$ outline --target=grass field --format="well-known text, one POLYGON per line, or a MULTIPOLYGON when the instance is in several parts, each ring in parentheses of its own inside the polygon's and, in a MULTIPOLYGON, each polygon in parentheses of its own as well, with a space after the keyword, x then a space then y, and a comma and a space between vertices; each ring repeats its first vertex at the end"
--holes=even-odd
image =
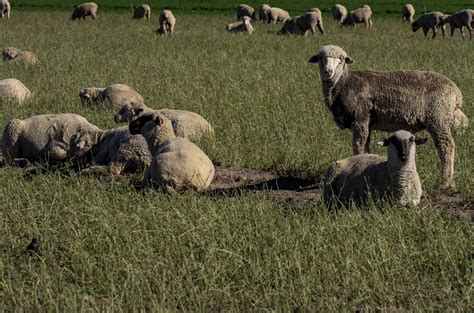
MULTIPOLYGON (((466 311, 472 308, 473 227, 470 219, 474 189, 473 171, 474 129, 472 125, 464 134, 456 134, 455 194, 444 194, 437 189, 440 183, 439 161, 432 142, 418 149, 417 166, 426 193, 417 209, 393 207, 383 203, 371 210, 355 208, 337 213, 329 212, 318 200, 293 202, 258 196, 266 190, 199 194, 164 195, 152 190, 137 191, 124 179, 95 178, 49 170, 30 177, 17 168, 0 168, 0 311, 158 310, 206 311, 227 310, 283 310, 324 311, 365 309, 466 311), (30 256, 23 251, 33 236, 39 238, 39 254, 30 256)), ((0 125, 13 118, 24 118, 39 113, 76 112, 102 128, 117 127, 112 118, 114 108, 88 108, 81 106, 77 93, 80 88, 121 83, 132 85, 151 107, 184 109, 200 113, 215 126, 216 138, 201 146, 216 164, 238 168, 253 168, 295 178, 319 177, 330 162, 351 155, 350 132, 338 130, 323 104, 318 73, 306 60, 323 44, 337 44, 344 48, 355 61, 351 68, 435 70, 454 80, 464 94, 463 112, 473 120, 472 42, 462 40, 458 33, 451 39, 425 40, 420 32, 414 34, 398 18, 375 19, 373 29, 339 29, 327 16, 325 20, 327 35, 314 37, 276 36, 278 28, 257 23, 252 37, 225 34, 224 25, 233 19, 229 16, 179 15, 175 36, 167 38, 154 37, 155 22, 132 21, 127 12, 109 12, 96 21, 69 23, 69 11, 38 12, 17 10, 10 20, 0 20, 2 44, 36 52, 41 62, 37 65, 0 64, 0 78, 14 77, 26 83, 34 97, 23 104, 1 103, 0 125)), ((382 155, 386 152, 374 144, 373 151, 382 155)), ((374 133, 374 139, 386 134, 374 133)), ((29 1, 15 1, 19 5, 29 1)))

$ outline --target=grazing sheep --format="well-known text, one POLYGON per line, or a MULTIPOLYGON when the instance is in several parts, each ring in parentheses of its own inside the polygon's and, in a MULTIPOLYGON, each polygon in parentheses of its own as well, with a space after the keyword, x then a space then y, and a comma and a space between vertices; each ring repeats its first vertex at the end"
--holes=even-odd
POLYGON ((353 63, 352 58, 340 47, 333 45, 328 45, 320 48, 317 54, 310 58, 309 63, 319 63, 319 70, 322 86, 324 103, 332 113, 335 123, 342 129, 351 129, 353 150, 355 155, 369 152, 370 134, 371 130, 390 131, 402 129, 417 132, 426 129, 432 136, 441 161, 442 187, 451 187, 453 183, 454 159, 454 141, 449 128, 458 120, 463 120, 467 124, 467 118, 460 110, 462 103, 462 95, 456 84, 444 76, 436 72, 408 70, 402 71, 393 71, 349 70, 347 64, 353 63))
POLYGON ((364 5, 364 6, 355 10, 349 12, 346 17, 342 22, 341 25, 346 26, 353 26, 355 27, 357 23, 364 23, 366 27, 366 29, 371 28, 373 23, 372 22, 371 15, 372 17, 372 12, 369 6, 368 5, 364 5))
POLYGON ((113 106, 119 106, 125 103, 144 103, 144 100, 142 96, 132 88, 130 86, 122 84, 114 84, 104 88, 100 88, 92 87, 81 89, 79 92, 79 96, 83 104, 93 103, 97 104, 105 102, 113 106))
POLYGON ((471 26, 473 23, 473 15, 474 10, 467 9, 455 13, 451 15, 444 15, 442 18, 442 23, 444 24, 449 23, 451 31, 451 37, 452 37, 456 28, 459 28, 461 34, 463 39, 465 39, 464 31, 462 30, 464 25, 469 31, 470 40, 472 36, 473 27, 471 26))
POLYGON ((252 20, 256 20, 256 10, 248 5, 244 4, 240 4, 237 8, 237 20, 240 20, 241 18, 246 16, 252 19, 252 20))
POLYGON ((403 21, 413 23, 413 18, 415 14, 415 10, 412 4, 405 4, 402 8, 402 13, 403 21))
POLYGON ((267 4, 262 4, 259 9, 259 20, 264 22, 268 22, 269 20, 269 16, 271 7, 267 4))
POLYGON ((133 18, 136 19, 144 19, 149 21, 150 19, 151 13, 151 9, 149 5, 147 4, 143 4, 136 7, 135 8, 133 14, 133 18))
POLYGON ((5 16, 6 15, 9 20, 10 17, 10 10, 11 12, 10 4, 8 0, 0 0, 0 17, 3 19, 5 16))
POLYGON ((174 32, 174 28, 176 23, 176 19, 170 10, 162 10, 159 17, 159 22, 160 26, 155 32, 163 36, 167 35, 168 33, 172 34, 174 32))
POLYGON ((179 191, 186 188, 192 188, 198 191, 205 190, 210 184, 214 176, 215 170, 211 161, 205 153, 197 146, 185 138, 175 136, 170 120, 158 112, 150 114, 145 114, 140 117, 129 124, 129 129, 131 134, 142 134, 147 142, 153 158, 152 162, 147 171, 143 184, 152 184, 167 192, 179 191))
POLYGON ((334 20, 335 20, 340 24, 342 24, 343 20, 347 17, 348 12, 346 8, 343 5, 337 4, 332 7, 332 13, 334 20))
POLYGON ((228 24, 226 26, 226 30, 230 32, 239 33, 246 33, 250 35, 253 33, 253 27, 251 24, 251 20, 248 16, 244 16, 239 22, 228 24))
POLYGON ((445 26, 442 21, 443 13, 436 11, 424 14, 418 18, 415 22, 412 23, 412 29, 414 33, 421 27, 426 38, 428 33, 429 29, 432 29, 433 34, 432 38, 434 39, 436 37, 437 29, 441 28, 443 36, 445 38, 445 26))
POLYGON ((96 15, 98 9, 98 5, 97 4, 92 2, 87 2, 89 3, 85 3, 78 5, 74 6, 74 9, 71 17, 70 20, 81 19, 85 20, 86 16, 90 16, 95 20, 97 16, 96 15))
POLYGON ((324 31, 322 20, 321 13, 318 8, 318 11, 310 11, 300 16, 293 17, 288 19, 283 23, 283 27, 277 34, 288 34, 286 33, 294 34, 298 34, 302 35, 307 36, 308 30, 314 35, 316 34, 316 26, 323 35, 324 31))
POLYGON ((0 80, 0 102, 5 101, 16 101, 20 103, 31 97, 31 93, 29 89, 20 81, 16 79, 10 78, 12 79, 8 79, 0 80))
POLYGON ((24 62, 30 64, 36 64, 37 62, 37 57, 35 53, 28 51, 23 51, 19 49, 12 47, 6 47, 8 48, 4 48, 2 53, 3 57, 3 61, 12 61, 10 60, 24 62))
POLYGON ((275 7, 271 7, 268 16, 268 24, 273 23, 271 24, 275 24, 278 20, 279 21, 283 23, 288 19, 290 18, 289 13, 286 11, 280 8, 275 7))
MULTIPOLYGON (((174 132, 176 136, 187 138, 191 141, 196 142, 200 141, 204 137, 211 137, 214 133, 212 126, 205 118, 193 112, 181 110, 162 109, 155 111, 171 120, 174 132)), ((155 110, 148 107, 142 104, 133 103, 123 105, 121 109, 115 114, 114 119, 116 123, 127 122, 129 123, 146 113, 152 114, 155 110)))
POLYGON ((419 204, 422 193, 422 186, 417 172, 415 159, 416 151, 416 146, 427 142, 428 138, 417 138, 408 131, 400 130, 377 143, 387 147, 387 157, 371 154, 362 154, 334 162, 328 168, 323 179, 324 201, 330 205, 334 202, 347 205, 352 201, 356 203, 366 205, 371 196, 374 199, 387 197, 395 203, 404 206, 415 206, 419 204))

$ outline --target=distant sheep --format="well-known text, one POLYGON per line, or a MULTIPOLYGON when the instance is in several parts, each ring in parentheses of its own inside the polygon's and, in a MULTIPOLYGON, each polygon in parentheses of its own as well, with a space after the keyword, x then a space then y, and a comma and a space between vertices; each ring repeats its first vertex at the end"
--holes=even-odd
POLYGON ((10 14, 11 10, 9 1, 7 0, 0 0, 0 17, 3 19, 5 16, 6 15, 8 19, 10 18, 10 14))
POLYGON ((288 19, 290 18, 289 13, 286 11, 280 8, 274 7, 270 8, 270 9, 268 17, 269 17, 268 21, 269 25, 270 23, 274 24, 278 21, 283 23, 288 19))
POLYGON ((167 35, 168 33, 171 34, 174 32, 174 28, 176 24, 176 19, 171 11, 172 10, 162 10, 159 17, 159 22, 160 26, 155 32, 163 36, 167 35))
POLYGON ((456 28, 459 28, 461 34, 463 39, 465 39, 463 28, 464 27, 468 28, 470 40, 472 39, 473 26, 472 28, 474 10, 467 9, 455 13, 451 15, 444 15, 442 18, 442 23, 444 24, 448 23, 450 25, 451 33, 451 37, 452 37, 456 28))
POLYGON ((371 18, 372 14, 371 8, 368 5, 364 5, 364 6, 355 10, 349 12, 346 17, 342 22, 341 25, 346 26, 356 26, 357 23, 364 23, 366 27, 366 29, 371 28, 373 23, 371 18))
POLYGON ((0 81, 0 102, 7 101, 15 101, 21 103, 31 97, 31 93, 29 89, 20 81, 16 79, 5 79, 0 81))
POLYGON ((440 28, 444 38, 445 36, 445 26, 443 22, 443 13, 436 11, 424 14, 418 18, 415 22, 412 23, 412 31, 415 32, 421 27, 426 38, 428 32, 430 28, 433 33, 432 39, 434 39, 437 33, 437 29, 440 28))
POLYGON ((298 34, 306 36, 309 30, 314 36, 316 33, 316 27, 318 28, 321 34, 324 34, 323 22, 322 21, 321 12, 316 7, 316 10, 307 12, 303 15, 290 18, 285 21, 282 28, 279 32, 279 34, 298 34))
POLYGON ((85 20, 86 16, 91 16, 94 20, 97 18, 96 13, 97 15, 98 6, 97 4, 92 2, 87 2, 89 3, 85 3, 78 5, 74 6, 74 9, 71 17, 70 20, 82 19, 85 20))
POLYGON ((386 197, 395 203, 404 206, 415 206, 419 204, 422 193, 422 186, 417 172, 415 159, 416 151, 416 145, 427 143, 427 138, 419 138, 404 130, 399 130, 388 137, 378 142, 381 146, 386 146, 388 157, 371 154, 364 154, 337 161, 329 166, 323 179, 324 201, 330 205, 342 204, 347 205, 351 202, 364 205, 368 204, 369 199, 377 200, 386 197))
POLYGON ((259 20, 264 22, 268 22, 269 20, 269 16, 271 7, 267 4, 262 4, 259 9, 259 20))
POLYGON ((36 64, 37 62, 37 57, 35 53, 28 51, 23 51, 19 49, 12 47, 8 47, 3 49, 2 53, 3 59, 3 61, 13 61, 22 62, 30 64, 36 64))
POLYGON ((334 20, 335 20, 340 24, 342 24, 343 20, 347 17, 348 12, 346 8, 343 5, 337 4, 332 7, 332 13, 334 20))
POLYGON ((456 124, 467 125, 468 119, 460 109, 462 105, 462 95, 456 84, 444 76, 436 72, 411 70, 393 71, 349 70, 347 64, 353 63, 352 58, 340 47, 333 45, 328 45, 320 48, 317 54, 310 58, 309 63, 319 63, 319 70, 323 93, 323 101, 332 113, 334 121, 342 129, 350 129, 352 133, 352 143, 354 155, 368 153, 370 149, 370 134, 372 130, 391 131, 402 129, 417 132, 426 129, 431 135, 438 152, 441 162, 442 186, 448 188, 453 186, 454 158, 454 149, 455 145, 451 132, 451 125, 456 124))
POLYGON ((133 14, 133 18, 136 19, 144 19, 149 21, 150 19, 151 13, 151 9, 149 5, 147 4, 143 4, 136 7, 135 8, 133 14))
POLYGON ((253 27, 251 24, 251 20, 248 16, 244 16, 239 22, 228 24, 226 26, 226 30, 230 32, 237 33, 246 33, 250 35, 253 33, 253 27))
POLYGON ((79 92, 79 96, 83 104, 93 103, 95 104, 106 103, 110 105, 118 107, 125 103, 144 103, 144 100, 142 96, 132 88, 130 86, 122 84, 114 84, 104 88, 100 88, 92 87, 81 89, 79 92))
POLYGON ((237 20, 240 20, 241 18, 246 16, 253 20, 256 20, 256 13, 255 9, 248 5, 244 4, 240 4, 237 8, 237 20))
POLYGON ((403 21, 413 23, 414 19, 413 18, 415 14, 415 9, 412 4, 405 4, 402 8, 402 13, 403 21))

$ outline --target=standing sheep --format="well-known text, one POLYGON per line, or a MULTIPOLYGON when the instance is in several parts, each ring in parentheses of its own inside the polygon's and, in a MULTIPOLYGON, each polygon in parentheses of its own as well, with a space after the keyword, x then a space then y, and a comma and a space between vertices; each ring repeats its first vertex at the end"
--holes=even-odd
POLYGON ((346 8, 343 5, 337 4, 332 7, 332 13, 334 20, 335 20, 340 24, 342 24, 343 20, 347 17, 348 12, 346 8))
POLYGON ((444 24, 449 23, 451 31, 451 37, 452 37, 456 28, 459 28, 463 39, 465 39, 464 31, 463 30, 463 25, 467 28, 469 32, 470 40, 472 39, 472 35, 473 27, 472 28, 474 10, 467 9, 455 13, 451 15, 446 15, 442 17, 442 23, 444 24))
POLYGON ((164 191, 171 192, 179 191, 188 188, 192 188, 198 191, 203 191, 209 186, 214 176, 215 170, 213 164, 206 154, 197 146, 185 138, 176 137, 170 120, 161 114, 155 112, 151 114, 146 114, 140 117, 129 124, 129 129, 131 134, 140 134, 144 137, 148 144, 150 151, 153 156, 153 160, 146 173, 143 185, 151 184, 156 186, 164 191))
POLYGON ((113 106, 119 106, 125 103, 144 103, 144 100, 142 96, 132 88, 130 86, 122 84, 114 84, 104 88, 100 88, 92 87, 81 89, 79 92, 79 96, 83 104, 93 103, 97 104, 105 102, 113 106))
POLYGON ((159 22, 160 26, 155 32, 163 36, 167 35, 167 33, 173 34, 172 33, 174 32, 174 28, 176 23, 176 19, 173 14, 170 10, 162 10, 159 17, 159 22))
POLYGON ((16 79, 8 79, 0 80, 0 102, 5 101, 16 101, 20 103, 31 97, 31 93, 29 89, 20 81, 16 79))
POLYGON ((268 24, 273 23, 271 24, 276 24, 277 21, 279 21, 283 23, 288 19, 290 18, 289 13, 286 11, 280 8, 275 7, 271 7, 268 16, 268 24))
POLYGON ((441 28, 443 36, 445 38, 445 26, 443 23, 443 13, 436 11, 424 14, 418 18, 415 22, 412 23, 412 29, 414 33, 421 27, 426 38, 428 33, 429 29, 432 29, 433 34, 432 38, 434 39, 436 37, 437 29, 441 28))
POLYGON ((10 4, 8 0, 0 0, 0 17, 3 19, 5 16, 6 15, 9 20, 10 17, 10 13, 11 9, 10 8, 10 4))
POLYGON ((368 5, 364 5, 364 6, 355 10, 349 12, 346 17, 342 22, 341 25, 346 26, 353 26, 355 27, 357 23, 364 23, 366 27, 366 29, 371 28, 373 23, 372 22, 371 15, 372 17, 372 12, 369 6, 368 5))
POLYGON ((250 35, 253 33, 253 27, 251 24, 251 20, 248 16, 244 16, 239 22, 228 24, 226 26, 226 30, 230 32, 239 33, 246 33, 250 35))
POLYGON ((353 63, 352 58, 340 47, 333 45, 328 45, 320 48, 317 54, 310 58, 309 63, 319 63, 319 70, 322 86, 324 103, 332 113, 335 123, 342 129, 350 129, 352 133, 352 139, 353 151, 355 155, 369 152, 370 134, 371 130, 390 131, 401 129, 417 132, 426 129, 432 136, 441 161, 442 186, 447 188, 453 186, 454 156, 454 142, 450 128, 458 120, 463 120, 462 125, 466 125, 468 120, 460 109, 462 105, 462 95, 456 84, 444 76, 436 72, 408 70, 402 71, 391 71, 349 70, 347 64, 353 63))
POLYGON ((412 4, 406 4, 402 7, 401 14, 402 12, 403 21, 413 23, 413 18, 415 14, 415 10, 412 4))
POLYGON ((30 64, 36 64, 37 62, 37 57, 35 53, 28 51, 23 51, 19 49, 12 47, 8 47, 3 49, 2 53, 3 59, 3 61, 15 61, 24 62, 30 64))
POLYGON ((269 20, 269 16, 271 7, 267 4, 262 4, 259 9, 259 20, 264 22, 268 22, 269 20))
POLYGON ((95 20, 97 16, 96 15, 98 9, 98 5, 97 4, 92 2, 87 2, 89 3, 85 3, 78 5, 74 6, 74 9, 71 17, 70 20, 81 19, 85 20, 86 16, 90 16, 95 20))
POLYGON ((239 21, 241 18, 246 16, 253 20, 256 20, 256 13, 255 9, 245 4, 240 4, 237 8, 237 20, 239 21))
POLYGON ((293 34, 300 34, 306 36, 309 30, 314 36, 316 33, 316 26, 323 35, 324 31, 322 20, 321 13, 318 8, 318 11, 310 11, 300 16, 293 17, 288 19, 283 23, 283 27, 279 32, 279 34, 284 34, 288 33, 293 34))
POLYGON ((147 4, 142 4, 134 8, 133 17, 135 19, 144 19, 149 21, 150 19, 151 13, 151 9, 149 5, 147 4))
POLYGON ((404 206, 416 206, 420 201, 422 193, 422 186, 417 172, 415 159, 416 151, 416 145, 427 143, 427 138, 417 138, 408 131, 400 130, 377 143, 387 147, 387 157, 371 154, 358 155, 335 162, 328 167, 323 180, 324 200, 329 205, 335 202, 347 205, 352 201, 356 203, 366 205, 371 196, 374 200, 380 198, 388 197, 396 204, 404 206))

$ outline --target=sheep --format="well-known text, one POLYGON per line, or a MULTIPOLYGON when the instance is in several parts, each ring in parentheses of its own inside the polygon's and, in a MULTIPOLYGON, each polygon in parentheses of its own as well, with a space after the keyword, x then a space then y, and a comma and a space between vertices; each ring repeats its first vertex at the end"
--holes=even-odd
POLYGON ((283 23, 283 28, 277 33, 284 34, 288 33, 293 34, 299 34, 307 36, 308 30, 314 35, 316 34, 316 26, 322 34, 324 34, 324 30, 320 11, 317 9, 319 11, 310 11, 300 16, 293 17, 288 19, 283 23))
POLYGON ((162 10, 159 17, 159 22, 160 26, 155 32, 163 36, 167 35, 169 31, 170 35, 174 32, 174 28, 176 24, 176 19, 171 11, 172 10, 162 10))
POLYGON ((95 20, 97 16, 96 15, 98 9, 98 5, 96 3, 92 2, 87 2, 89 3, 84 3, 79 5, 75 5, 74 8, 72 15, 70 19, 71 20, 81 19, 85 20, 86 16, 90 16, 95 20))
POLYGON ((387 147, 387 157, 371 154, 358 155, 334 162, 327 168, 323 181, 323 198, 326 204, 341 204, 348 205, 351 201, 366 206, 371 196, 375 200, 387 197, 396 204, 413 207, 419 204, 422 193, 422 186, 417 172, 415 159, 416 151, 416 146, 426 143, 429 139, 417 137, 405 130, 400 130, 381 140, 377 144, 387 147))
POLYGON ((280 8, 275 7, 271 7, 269 11, 268 18, 268 24, 273 23, 271 24, 275 24, 278 20, 279 21, 283 23, 288 19, 290 18, 289 13, 286 11, 280 8))
POLYGON ((268 22, 269 20, 269 16, 271 7, 267 4, 262 4, 259 8, 259 20, 264 22, 268 22))
POLYGON ((0 102, 5 101, 15 101, 21 103, 31 97, 31 93, 29 89, 20 81, 16 79, 11 78, 9 79, 0 80, 0 102))
POLYGON ((342 24, 343 20, 347 17, 348 12, 346 8, 343 5, 337 4, 332 7, 332 13, 334 20, 335 20, 340 24, 342 24))
POLYGON ((444 24, 449 23, 451 31, 451 37, 452 37, 456 28, 459 28, 463 39, 465 39, 464 31, 463 30, 463 26, 468 27, 470 40, 472 39, 472 35, 473 27, 471 26, 473 23, 473 15, 474 10, 467 9, 455 13, 451 15, 444 15, 442 18, 442 23, 444 24))
POLYGON ((10 18, 10 14, 11 10, 9 1, 7 0, 0 0, 0 17, 3 19, 5 16, 6 15, 8 19, 10 18))
POLYGON ((241 21, 235 23, 227 24, 226 26, 226 30, 230 32, 239 33, 246 33, 250 35, 253 33, 253 27, 251 24, 251 18, 247 16, 243 16, 241 21))
MULTIPOLYGON (((174 132, 176 136, 186 138, 194 142, 198 142, 205 137, 212 137, 214 133, 212 126, 205 118, 193 112, 181 110, 162 109, 156 111, 161 114, 171 120, 174 132)), ((124 104, 120 110, 115 114, 114 119, 116 123, 125 122, 129 123, 136 119, 142 115, 147 113, 151 114, 155 111, 142 104, 133 103, 131 104, 124 104)))
POLYGON ((252 19, 252 20, 256 20, 256 10, 248 5, 244 4, 239 4, 239 6, 237 8, 237 20, 239 21, 241 18, 246 16, 252 19))
POLYGON ((415 32, 421 27, 426 38, 428 33, 429 29, 432 29, 433 34, 432 38, 434 39, 436 36, 438 28, 441 28, 443 36, 445 38, 445 26, 442 20, 444 14, 438 11, 433 11, 435 12, 431 12, 421 15, 417 20, 412 23, 412 31, 415 32))
POLYGON ((186 188, 190 188, 200 191, 205 190, 210 184, 214 176, 215 171, 213 163, 201 149, 186 138, 176 137, 170 120, 163 115, 157 112, 143 115, 129 124, 129 129, 131 134, 141 134, 147 142, 153 158, 152 162, 147 171, 142 185, 154 185, 166 192, 176 192, 186 188))
POLYGON ((415 10, 412 4, 406 4, 402 7, 401 14, 402 12, 403 21, 413 23, 413 18, 415 14, 415 10))
POLYGON ((320 48, 317 54, 310 58, 309 63, 319 63, 319 70, 322 86, 324 104, 332 113, 335 123, 342 129, 351 129, 353 151, 355 155, 369 153, 370 134, 371 130, 390 131, 401 129, 417 132, 425 129, 431 134, 441 162, 442 187, 449 188, 453 186, 454 156, 455 145, 450 129, 452 125, 461 120, 467 125, 468 119, 460 109, 462 105, 462 95, 455 83, 439 73, 428 71, 405 70, 401 71, 381 71, 359 70, 349 71, 347 64, 353 63, 352 58, 340 47, 333 45, 328 45, 320 48))
POLYGON ((147 4, 142 4, 134 8, 133 17, 131 18, 136 19, 144 19, 149 21, 150 19, 151 13, 151 9, 149 5, 147 4))
POLYGON ((342 22, 341 25, 346 26, 356 26, 357 23, 364 23, 366 27, 366 29, 371 28, 373 23, 372 22, 371 15, 372 17, 372 12, 369 6, 368 5, 364 5, 364 6, 355 10, 349 12, 346 17, 342 22))
POLYGON ((17 61, 21 61, 30 64, 36 64, 37 62, 37 57, 35 53, 28 51, 23 51, 19 49, 12 47, 8 47, 3 49, 2 53, 3 59, 3 61, 11 61, 9 60, 17 61))
POLYGON ((125 103, 139 103, 143 104, 144 100, 142 96, 131 87, 127 85, 121 84, 114 84, 107 87, 103 88, 90 87, 79 90, 79 95, 81 103, 85 104, 92 103, 98 104, 104 102, 117 107, 125 103))

